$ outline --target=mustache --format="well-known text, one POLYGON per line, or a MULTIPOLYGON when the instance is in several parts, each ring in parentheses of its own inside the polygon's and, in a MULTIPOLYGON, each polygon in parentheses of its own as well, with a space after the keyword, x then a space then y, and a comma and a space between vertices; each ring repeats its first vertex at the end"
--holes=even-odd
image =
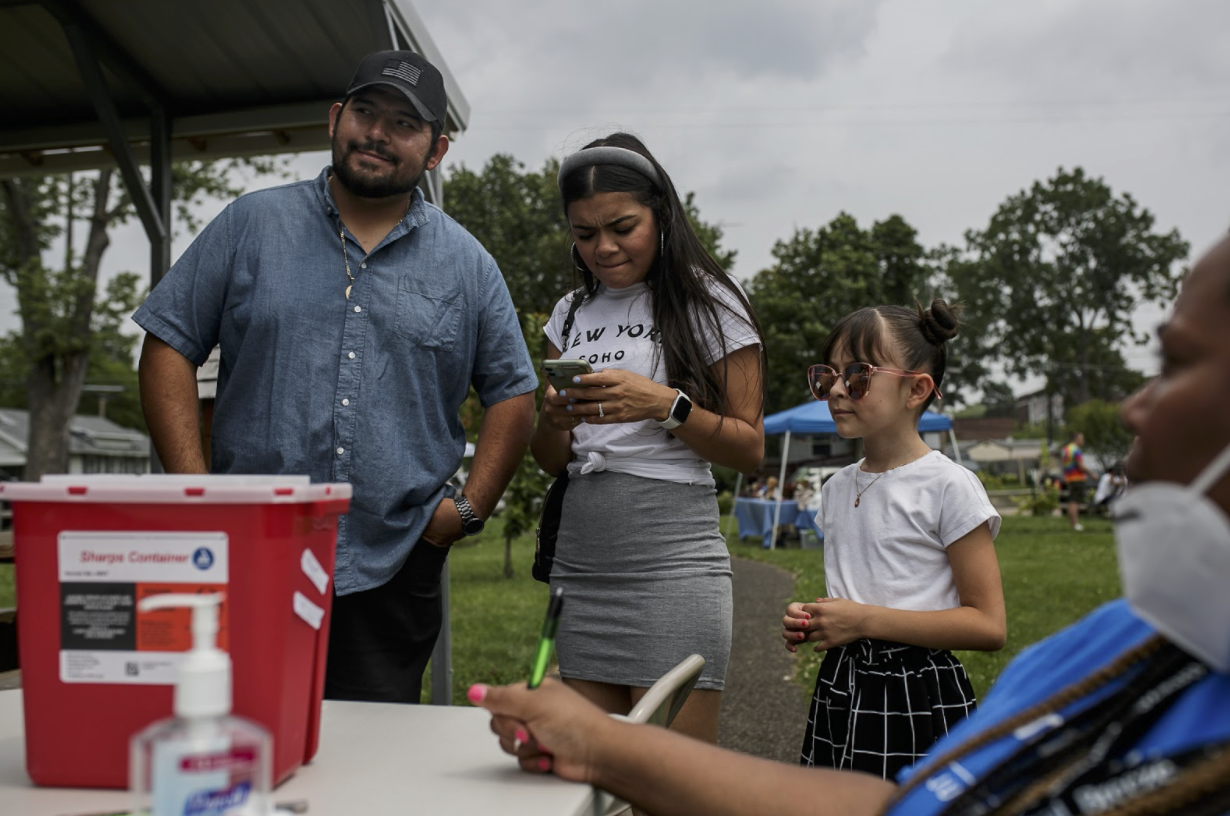
POLYGON ((370 141, 360 145, 354 141, 350 141, 347 146, 347 154, 360 151, 375 154, 386 160, 396 163, 399 160, 383 146, 378 143, 370 141))

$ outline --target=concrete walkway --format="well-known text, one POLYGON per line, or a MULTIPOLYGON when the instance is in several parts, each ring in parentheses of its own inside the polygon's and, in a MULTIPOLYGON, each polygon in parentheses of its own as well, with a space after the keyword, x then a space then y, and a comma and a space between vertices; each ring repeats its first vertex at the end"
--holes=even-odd
POLYGON ((811 689, 804 690, 794 679, 797 658, 785 650, 781 636, 781 621, 787 601, 793 599, 794 579, 791 573, 776 566, 732 558, 734 607, 732 648, 722 702, 719 745, 744 753, 794 764, 799 760, 811 689))

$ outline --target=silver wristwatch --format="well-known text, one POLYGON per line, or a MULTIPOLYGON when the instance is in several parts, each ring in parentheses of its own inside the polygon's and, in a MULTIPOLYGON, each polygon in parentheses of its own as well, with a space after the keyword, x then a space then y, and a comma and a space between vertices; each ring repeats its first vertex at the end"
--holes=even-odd
POLYGON ((688 417, 692 408, 692 401, 682 390, 676 389, 677 394, 666 419, 658 421, 659 425, 666 430, 671 430, 683 424, 688 417))
POLYGON ((474 511, 467 498, 463 495, 457 494, 453 499, 457 510, 461 518, 464 536, 473 536, 484 530, 485 522, 474 511))

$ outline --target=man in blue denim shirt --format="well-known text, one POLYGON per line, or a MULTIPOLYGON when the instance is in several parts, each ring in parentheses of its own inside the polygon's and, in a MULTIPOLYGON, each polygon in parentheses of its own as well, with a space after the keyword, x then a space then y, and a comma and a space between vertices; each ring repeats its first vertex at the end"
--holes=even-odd
POLYGON ((333 162, 317 179, 243 195, 201 233, 133 317, 148 332, 140 366, 143 409, 160 459, 168 472, 206 473, 199 431, 195 372, 217 344, 221 355, 211 446, 212 472, 309 474, 313 481, 345 481, 354 485, 350 513, 340 520, 326 688, 329 698, 419 702, 422 676, 442 623, 439 578, 451 543, 481 528, 510 480, 532 431, 536 378, 504 280, 491 256, 463 228, 424 200, 417 184, 423 172, 437 166, 449 147, 443 128, 447 102, 440 73, 418 54, 400 51, 372 54, 361 63, 344 99, 329 112, 333 162), (457 412, 473 385, 485 410, 465 495, 454 495, 447 482, 461 462, 466 438, 457 412))

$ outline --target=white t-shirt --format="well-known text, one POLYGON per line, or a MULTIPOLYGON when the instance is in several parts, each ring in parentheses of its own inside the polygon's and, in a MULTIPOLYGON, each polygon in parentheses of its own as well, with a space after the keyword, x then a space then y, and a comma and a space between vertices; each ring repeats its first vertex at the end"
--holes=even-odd
MULTIPOLYGON (((660 345, 659 333, 652 324, 651 295, 644 282, 614 291, 601 285, 595 296, 578 307, 566 349, 561 348, 563 327, 571 301, 571 294, 558 301, 544 331, 565 359, 586 359, 597 372, 610 367, 631 371, 665 385, 667 379, 664 359, 659 358, 655 369, 654 356, 660 345)), ((575 475, 604 470, 687 484, 714 485, 709 461, 700 458, 653 419, 636 422, 604 425, 581 424, 573 430, 571 473, 575 475)), ((737 298, 715 282, 710 290, 735 309, 737 318, 719 307, 727 354, 760 342, 737 298)), ((703 338, 710 366, 720 358, 721 346, 714 335, 703 338)))
POLYGON ((817 519, 824 536, 824 566, 828 595, 895 609, 932 611, 958 607, 960 603, 945 548, 987 521, 993 538, 998 534, 1001 519, 975 475, 936 450, 912 462, 882 473, 874 485, 870 484, 878 475, 859 471, 860 461, 841 470, 822 486, 822 519, 817 519), (858 508, 854 506, 859 486, 863 491, 858 508))

